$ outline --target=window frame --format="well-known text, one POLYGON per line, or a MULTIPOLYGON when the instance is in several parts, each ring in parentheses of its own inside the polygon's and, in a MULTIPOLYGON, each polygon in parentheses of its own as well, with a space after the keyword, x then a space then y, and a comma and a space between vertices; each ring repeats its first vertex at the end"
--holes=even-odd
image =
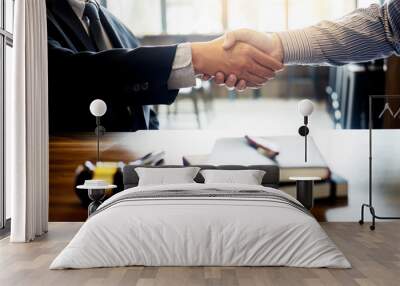
MULTIPOLYGON (((0 103, 0 236, 9 230, 10 224, 6 217, 6 201, 5 178, 5 109, 5 104, 6 82, 6 50, 7 46, 13 48, 13 34, 6 30, 6 23, 7 19, 6 10, 6 0, 0 0, 1 10, 0 33, 0 103)), ((13 7, 15 4, 15 0, 11 0, 13 7)), ((14 12, 14 9, 11 10, 14 12)))

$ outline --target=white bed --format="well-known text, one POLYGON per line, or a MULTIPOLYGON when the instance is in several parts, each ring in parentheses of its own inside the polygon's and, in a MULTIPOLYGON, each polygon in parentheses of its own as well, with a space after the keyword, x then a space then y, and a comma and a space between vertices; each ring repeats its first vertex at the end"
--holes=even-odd
POLYGON ((101 205, 97 212, 87 220, 73 239, 51 264, 50 269, 108 267, 136 265, 155 266, 273 266, 351 268, 350 263, 327 235, 315 219, 303 209, 295 199, 276 189, 261 186, 230 184, 201 184, 194 183, 154 186, 140 186, 128 189, 112 197, 101 205))

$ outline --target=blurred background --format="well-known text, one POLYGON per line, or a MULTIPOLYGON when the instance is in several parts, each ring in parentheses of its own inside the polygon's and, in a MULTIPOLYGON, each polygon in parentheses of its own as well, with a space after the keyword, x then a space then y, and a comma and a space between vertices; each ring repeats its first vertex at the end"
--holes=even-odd
MULTIPOLYGON (((396 79, 391 80, 391 74, 397 71, 397 58, 336 68, 328 67, 289 67, 276 78, 259 91, 249 90, 243 93, 239 93, 215 86, 212 82, 199 82, 195 88, 183 89, 173 106, 157 106, 161 129, 234 129, 238 132, 245 132, 249 129, 256 132, 274 129, 291 132, 295 131, 298 120, 296 109, 298 98, 308 98, 317 102, 317 110, 312 121, 314 127, 326 129, 340 128, 349 129, 366 128, 367 94, 377 94, 396 93, 396 79)), ((305 27, 326 20, 338 18, 357 8, 367 7, 373 3, 384 2, 377 0, 207 0, 199 1, 187 0, 103 0, 102 4, 127 25, 141 41, 142 45, 155 45, 208 40, 218 37, 228 30, 240 28, 250 28, 266 32, 272 32, 305 27)))

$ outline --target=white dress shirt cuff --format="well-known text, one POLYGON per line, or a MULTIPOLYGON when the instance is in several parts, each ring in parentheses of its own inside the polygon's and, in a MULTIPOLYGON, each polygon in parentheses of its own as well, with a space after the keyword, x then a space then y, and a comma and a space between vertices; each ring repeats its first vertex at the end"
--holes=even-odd
POLYGON ((283 48, 283 63, 286 65, 306 65, 315 64, 323 62, 324 58, 320 48, 318 44, 317 37, 323 37, 323 35, 318 35, 320 34, 318 30, 311 27, 310 28, 281 32, 277 33, 277 34, 281 40, 283 48))
POLYGON ((192 58, 191 43, 185 43, 183 44, 179 44, 177 48, 170 76, 168 80, 168 89, 173 90, 182 88, 195 86, 196 82, 195 78, 195 74, 192 62, 192 58))

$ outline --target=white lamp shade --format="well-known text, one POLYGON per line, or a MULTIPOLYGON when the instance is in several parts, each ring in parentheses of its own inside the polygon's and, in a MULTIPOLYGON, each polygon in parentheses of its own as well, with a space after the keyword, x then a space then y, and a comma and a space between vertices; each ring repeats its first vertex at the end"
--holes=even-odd
POLYGON ((92 115, 96 117, 100 117, 104 115, 105 114, 107 110, 107 106, 105 102, 103 100, 97 99, 93 101, 92 102, 90 105, 90 111, 92 115))
POLYGON ((308 116, 312 114, 314 110, 314 106, 313 102, 307 99, 300 101, 298 105, 298 110, 301 115, 305 117, 306 116, 308 116))

